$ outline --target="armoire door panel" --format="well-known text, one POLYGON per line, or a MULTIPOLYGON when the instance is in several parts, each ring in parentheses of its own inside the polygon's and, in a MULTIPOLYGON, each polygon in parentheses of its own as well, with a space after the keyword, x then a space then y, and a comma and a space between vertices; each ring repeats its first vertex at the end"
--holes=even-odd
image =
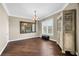
POLYGON ((63 27, 64 31, 63 30, 64 34, 63 32, 64 38, 63 37, 64 40, 64 50, 67 51, 75 51, 75 42, 76 38, 75 40, 76 36, 75 38, 76 28, 75 26, 76 22, 75 24, 76 20, 76 10, 67 10, 63 12, 63 21, 64 29, 63 27))

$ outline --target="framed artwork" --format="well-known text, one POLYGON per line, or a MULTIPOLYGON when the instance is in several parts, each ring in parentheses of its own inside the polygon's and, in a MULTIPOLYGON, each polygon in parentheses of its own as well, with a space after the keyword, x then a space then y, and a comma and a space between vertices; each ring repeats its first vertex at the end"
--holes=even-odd
POLYGON ((20 32, 21 34, 26 33, 31 33, 36 32, 36 23, 28 22, 20 21, 20 32))

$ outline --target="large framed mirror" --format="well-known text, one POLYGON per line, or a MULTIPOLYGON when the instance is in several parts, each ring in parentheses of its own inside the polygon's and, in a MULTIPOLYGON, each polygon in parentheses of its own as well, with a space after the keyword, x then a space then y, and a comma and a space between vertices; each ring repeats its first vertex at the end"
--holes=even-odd
POLYGON ((36 23, 34 22, 28 22, 20 21, 20 32, 21 34, 26 33, 32 33, 36 32, 36 23))

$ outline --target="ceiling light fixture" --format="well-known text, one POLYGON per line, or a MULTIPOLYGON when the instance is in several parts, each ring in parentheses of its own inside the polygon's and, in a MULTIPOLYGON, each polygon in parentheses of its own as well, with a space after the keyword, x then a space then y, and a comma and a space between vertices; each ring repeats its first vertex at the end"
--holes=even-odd
POLYGON ((39 19, 39 17, 37 17, 36 10, 34 12, 33 20, 35 20, 35 21, 39 19))

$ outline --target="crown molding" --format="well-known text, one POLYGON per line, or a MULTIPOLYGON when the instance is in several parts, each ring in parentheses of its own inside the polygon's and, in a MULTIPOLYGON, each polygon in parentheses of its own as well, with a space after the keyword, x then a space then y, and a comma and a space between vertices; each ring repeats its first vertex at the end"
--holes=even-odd
POLYGON ((2 5, 8 15, 9 16, 18 17, 19 18, 23 18, 30 19, 31 21, 31 19, 23 16, 19 16, 10 14, 8 9, 5 3, 2 3, 2 5))
MULTIPOLYGON (((51 16, 52 15, 53 15, 62 11, 70 4, 68 3, 66 3, 63 8, 49 15, 45 16, 39 19, 41 20, 38 21, 41 21, 46 18, 51 16)), ((30 19, 31 18, 29 18, 22 16, 13 15, 9 13, 9 9, 8 11, 6 4, 5 6, 5 3, 2 3, 2 4, 8 15, 8 16, 12 16, 17 17, 30 19)))
POLYGON ((30 18, 22 16, 12 15, 10 13, 9 17, 13 17, 22 18, 32 20, 30 18))
POLYGON ((5 3, 2 3, 3 7, 8 15, 9 16, 11 16, 21 18, 30 19, 30 20, 32 19, 22 16, 14 15, 10 14, 8 9, 5 3))
POLYGON ((42 17, 40 21, 44 20, 44 19, 49 17, 55 14, 63 11, 69 4, 70 3, 66 3, 63 8, 47 16, 43 17, 42 17))
POLYGON ((62 9, 63 10, 70 4, 68 3, 66 3, 62 9))
POLYGON ((6 3, 2 3, 3 7, 8 15, 9 17, 10 14, 5 4, 6 3))

